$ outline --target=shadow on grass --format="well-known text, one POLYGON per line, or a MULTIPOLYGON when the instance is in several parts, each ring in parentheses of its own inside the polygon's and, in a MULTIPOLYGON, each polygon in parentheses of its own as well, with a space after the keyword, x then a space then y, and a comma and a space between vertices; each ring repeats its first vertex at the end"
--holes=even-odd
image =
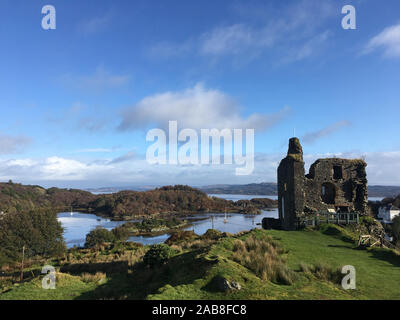
POLYGON ((89 273, 94 274, 97 272, 102 272, 107 274, 122 273, 127 273, 129 268, 128 261, 113 261, 115 262, 93 263, 84 263, 70 264, 64 265, 60 268, 60 272, 64 273, 68 273, 72 275, 79 275, 83 273, 89 273))
POLYGON ((351 237, 344 234, 343 233, 338 227, 331 225, 327 225, 321 230, 323 234, 336 237, 344 242, 353 244, 354 246, 355 242, 354 239, 351 238, 351 237))
POLYGON ((193 283, 193 281, 203 277, 207 271, 214 263, 206 260, 198 256, 202 250, 198 250, 192 252, 181 254, 170 259, 166 264, 156 267, 151 268, 146 266, 141 262, 123 272, 107 274, 107 282, 99 286, 94 290, 83 294, 75 299, 83 300, 106 299, 145 299, 148 295, 157 293, 159 289, 168 284, 174 286, 193 283))
POLYGON ((353 250, 357 249, 357 247, 353 247, 346 245, 328 245, 328 247, 335 248, 340 248, 353 250))
MULTIPOLYGON (((35 269, 28 270, 24 270, 23 273, 23 283, 28 282, 37 277, 41 275, 41 271, 43 271, 39 268, 35 268, 35 269)), ((2 278, 8 278, 12 279, 13 282, 17 282, 20 283, 20 278, 21 274, 20 270, 15 269, 13 270, 8 272, 4 272, 0 273, 0 282, 2 278)))
POLYGON ((381 248, 372 248, 368 250, 371 254, 373 258, 389 262, 390 263, 394 266, 396 267, 400 267, 400 255, 397 255, 396 253, 389 249, 381 248))

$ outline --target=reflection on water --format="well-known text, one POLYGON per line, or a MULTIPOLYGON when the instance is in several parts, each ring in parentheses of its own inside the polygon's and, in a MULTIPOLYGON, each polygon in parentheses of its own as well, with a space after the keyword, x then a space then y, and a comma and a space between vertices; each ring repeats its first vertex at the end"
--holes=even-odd
POLYGON ((100 226, 110 230, 124 223, 120 221, 111 221, 108 219, 101 218, 93 214, 72 213, 68 212, 58 213, 58 219, 61 223, 64 228, 64 238, 68 247, 79 246, 83 246, 85 242, 86 235, 92 230, 100 226))

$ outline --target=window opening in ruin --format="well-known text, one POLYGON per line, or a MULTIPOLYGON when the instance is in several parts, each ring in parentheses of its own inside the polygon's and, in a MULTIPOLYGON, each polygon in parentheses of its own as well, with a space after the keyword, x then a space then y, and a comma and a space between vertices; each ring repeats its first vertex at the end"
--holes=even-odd
POLYGON ((343 177, 343 175, 342 166, 333 166, 333 178, 336 179, 342 179, 343 177))
POLYGON ((324 183, 321 188, 321 197, 323 202, 327 204, 335 204, 336 191, 335 186, 331 183, 324 183))

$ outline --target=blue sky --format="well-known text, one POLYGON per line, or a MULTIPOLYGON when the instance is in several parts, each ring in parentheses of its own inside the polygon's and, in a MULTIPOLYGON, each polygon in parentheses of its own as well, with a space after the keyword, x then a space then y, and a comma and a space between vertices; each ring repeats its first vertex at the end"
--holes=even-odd
POLYGON ((276 180, 276 167, 287 150, 287 140, 295 133, 302 140, 307 165, 321 156, 366 157, 370 184, 400 185, 399 103, 400 99, 400 4, 397 0, 377 1, 302 0, 298 1, 86 1, 15 1, 0 0, 0 109, 3 115, 0 125, 0 179, 52 186, 91 187, 117 185, 153 185, 177 183, 196 185, 220 183, 244 183, 276 180), (181 127, 201 128, 226 127, 255 127, 255 170, 250 176, 236 176, 231 166, 156 166, 146 163, 144 156, 149 145, 145 138, 148 129, 167 126, 168 120, 177 120, 181 127), (357 30, 343 30, 341 8, 347 3, 356 7, 357 30), (41 29, 42 7, 51 3, 56 9, 57 30, 41 29))

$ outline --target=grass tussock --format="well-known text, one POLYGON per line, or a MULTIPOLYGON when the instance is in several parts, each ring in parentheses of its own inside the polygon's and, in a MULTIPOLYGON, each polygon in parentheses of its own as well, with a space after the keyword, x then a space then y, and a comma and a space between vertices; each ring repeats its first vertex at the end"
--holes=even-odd
POLYGON ((80 275, 80 277, 82 281, 87 283, 91 282, 100 283, 104 283, 106 279, 106 274, 102 272, 97 272, 94 274, 88 273, 84 273, 80 275))
POLYGON ((233 259, 254 272, 259 277, 264 280, 271 281, 277 283, 290 285, 294 283, 296 279, 296 274, 291 270, 287 268, 285 259, 282 255, 285 253, 284 249, 270 237, 265 237, 262 239, 258 239, 253 235, 243 240, 235 240, 233 251, 234 249, 233 259))
POLYGON ((341 272, 341 268, 333 268, 327 265, 322 263, 318 263, 313 265, 309 265, 302 262, 299 264, 300 270, 300 271, 306 274, 310 274, 316 277, 317 279, 338 284, 340 284, 343 277, 343 275, 341 272))

